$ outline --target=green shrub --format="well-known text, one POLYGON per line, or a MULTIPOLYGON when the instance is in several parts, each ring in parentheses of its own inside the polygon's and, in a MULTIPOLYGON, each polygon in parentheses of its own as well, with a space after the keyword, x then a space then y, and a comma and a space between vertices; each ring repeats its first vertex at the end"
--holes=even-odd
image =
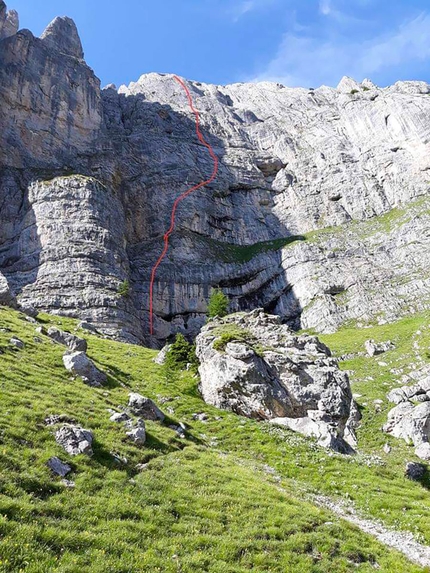
POLYGON ((362 87, 363 91, 368 91, 371 89, 369 88, 370 87, 364 86, 362 87))
POLYGON ((350 94, 354 95, 354 94, 358 93, 358 90, 356 89, 352 89, 350 92, 350 94))
POLYGON ((171 371, 184 370, 189 362, 194 369, 198 366, 198 362, 195 351, 195 345, 188 342, 182 334, 178 333, 176 336, 175 340, 170 346, 166 354, 165 367, 167 371, 171 371))
POLYGON ((217 288, 212 291, 208 304, 208 310, 209 318, 213 318, 216 316, 222 317, 227 315, 228 311, 229 301, 228 297, 223 293, 221 289, 217 288))
POLYGON ((122 297, 126 297, 129 295, 130 291, 130 285, 128 280, 127 279, 125 280, 119 284, 117 292, 122 297))

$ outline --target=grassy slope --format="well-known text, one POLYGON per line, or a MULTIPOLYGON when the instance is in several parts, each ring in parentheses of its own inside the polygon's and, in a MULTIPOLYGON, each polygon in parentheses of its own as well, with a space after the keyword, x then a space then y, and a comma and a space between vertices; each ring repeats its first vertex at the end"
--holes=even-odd
MULTIPOLYGON (((196 390, 197 380, 187 372, 167 381, 160 367, 152 362, 154 351, 104 340, 88 334, 89 354, 110 375, 108 388, 93 389, 71 379, 62 364, 63 349, 44 336, 42 344, 34 342, 34 327, 15 311, 0 309, 0 328, 10 328, 10 333, 0 332, 0 394, 0 572, 123 572, 154 571, 191 573, 195 571, 222 572, 322 572, 373 571, 375 562, 387 573, 422 571, 353 528, 304 501, 307 492, 323 492, 353 499, 358 507, 392 525, 410 530, 430 542, 430 503, 427 489, 403 478, 403 463, 414 456, 407 446, 393 441, 393 454, 385 456, 380 449, 386 438, 376 430, 384 420, 368 407, 360 437, 365 454, 350 458, 330 454, 296 434, 217 410, 203 403, 196 390), (146 423, 149 436, 146 447, 138 448, 124 440, 124 429, 110 421, 107 409, 125 405, 131 388, 158 400, 161 396, 173 398, 161 407, 173 407, 172 420, 189 424, 188 439, 182 442, 166 424, 146 423), (56 413, 69 414, 79 423, 95 431, 95 456, 70 458, 55 442, 52 429, 43 424, 45 416, 56 413), (58 478, 53 478, 45 464, 52 454, 70 462, 75 471, 68 477, 76 482, 75 489, 66 489, 58 478), (26 346, 22 351, 12 350, 7 343, 12 334, 24 339, 26 346), (192 421, 192 413, 204 411, 209 415, 208 423, 192 421), (282 492, 276 477, 263 470, 266 463, 281 476, 282 492), (384 465, 376 464, 367 452, 383 456, 384 465), (127 464, 117 464, 110 452, 127 458, 127 464), (136 472, 136 464, 149 462, 144 472, 136 472)), ((400 346, 390 356, 410 352, 409 334, 427 321, 425 317, 402 324, 323 337, 339 352, 361 345, 361 337, 396 338, 387 330, 398 328, 400 346)), ((343 365, 353 370, 363 398, 385 397, 387 377, 373 359, 362 359, 343 365), (357 381, 373 370, 378 377, 372 384, 357 381)), ((44 317, 46 321, 73 330, 74 322, 64 318, 44 317)))

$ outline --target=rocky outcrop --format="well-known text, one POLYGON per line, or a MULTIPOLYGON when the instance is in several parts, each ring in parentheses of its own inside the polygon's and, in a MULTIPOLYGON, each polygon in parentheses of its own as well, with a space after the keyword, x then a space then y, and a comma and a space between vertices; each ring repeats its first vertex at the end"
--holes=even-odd
POLYGON ((387 396, 389 400, 397 405, 389 411, 387 422, 382 429, 393 436, 404 440, 409 444, 413 444, 415 448, 415 454, 422 459, 430 460, 430 377, 427 371, 427 375, 412 385, 406 385, 402 387, 391 390, 387 396))
POLYGON ((155 337, 148 337, 148 297, 150 270, 160 254, 174 198, 191 183, 202 181, 213 168, 205 147, 196 144, 194 120, 183 92, 171 75, 147 74, 128 86, 100 88, 98 79, 86 64, 76 27, 69 18, 56 18, 38 39, 26 30, 17 31, 16 18, 0 2, 0 268, 15 296, 42 310, 76 316, 91 323, 104 334, 160 347, 176 331, 195 336, 204 322, 210 288, 219 285, 229 295, 232 311, 261 306, 295 324, 325 332, 334 330, 347 320, 390 320, 430 305, 428 208, 417 217, 406 215, 393 229, 383 215, 398 207, 414 213, 419 207, 413 201, 428 194, 430 87, 425 82, 400 82, 383 90, 367 80, 361 83, 345 78, 337 88, 293 89, 275 83, 237 84, 225 86, 188 82, 195 105, 201 112, 202 131, 221 161, 218 177, 211 185, 189 196, 179 212, 168 255, 158 269, 154 287, 155 337), (371 223, 382 217, 380 226, 357 228, 355 222, 371 223), (126 280, 131 284, 127 296, 119 295, 119 286, 126 280), (315 231, 330 227, 338 228, 340 233, 315 231))
POLYGON ((314 336, 303 335, 297 336, 285 325, 280 324, 279 317, 267 315, 260 309, 247 314, 242 313, 214 320, 204 327, 197 339, 197 353, 200 363, 199 371, 201 378, 200 390, 205 401, 219 408, 229 410, 241 415, 280 424, 307 435, 315 436, 321 445, 343 452, 351 452, 351 446, 344 439, 353 437, 353 423, 349 427, 349 431, 344 433, 351 415, 356 416, 352 409, 353 402, 347 374, 339 370, 337 363, 331 356, 329 349, 314 336))

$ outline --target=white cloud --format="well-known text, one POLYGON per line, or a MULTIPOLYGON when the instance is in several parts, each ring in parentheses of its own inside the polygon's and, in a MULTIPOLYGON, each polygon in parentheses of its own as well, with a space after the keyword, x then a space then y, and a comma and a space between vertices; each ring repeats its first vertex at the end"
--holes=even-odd
POLYGON ((291 86, 316 87, 321 84, 336 85, 343 75, 348 75, 360 80, 378 72, 386 70, 402 64, 430 59, 430 13, 421 13, 418 17, 407 21, 391 33, 365 41, 352 40, 346 35, 332 33, 326 39, 310 34, 285 33, 276 55, 269 63, 266 68, 254 81, 266 80, 279 82, 291 86))
POLYGON ((327 16, 331 14, 332 10, 332 5, 330 0, 320 0, 319 5, 319 9, 320 13, 327 16))
POLYGON ((238 2, 232 2, 232 5, 229 7, 228 12, 235 22, 236 22, 249 13, 268 8, 274 5, 279 0, 241 0, 238 2))

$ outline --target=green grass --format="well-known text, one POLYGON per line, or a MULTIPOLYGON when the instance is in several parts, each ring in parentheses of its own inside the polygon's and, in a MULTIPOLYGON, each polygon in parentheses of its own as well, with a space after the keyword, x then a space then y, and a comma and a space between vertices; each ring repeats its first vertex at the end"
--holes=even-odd
POLYGON ((218 327, 212 330, 211 334, 217 338, 214 343, 214 348, 219 351, 223 351, 229 342, 245 342, 252 345, 254 341, 252 334, 246 329, 241 327, 236 324, 232 323, 233 324, 226 324, 218 327))
MULTIPOLYGON (((376 431, 383 417, 376 418, 370 403, 374 396, 385 398, 387 374, 374 359, 359 358, 342 366, 354 369, 353 381, 368 402, 359 436, 362 452, 354 457, 343 457, 318 448, 314 442, 289 431, 220 411, 203 403, 197 391, 198 380, 188 371, 167 380, 162 368, 152 362, 155 351, 110 341, 79 331, 89 340, 89 355, 109 376, 107 388, 93 389, 72 378, 62 365, 63 348, 43 336, 41 344, 34 341, 34 326, 13 310, 0 309, 0 328, 9 328, 11 332, 0 332, 0 472, 0 573, 25 571, 30 573, 179 572, 241 573, 246 571, 286 573, 374 571, 376 563, 384 573, 424 571, 352 527, 306 501, 309 493, 326 493, 354 502, 366 515, 382 519, 386 524, 412 531, 420 540, 430 541, 430 505, 428 489, 403 477, 404 460, 415 457, 406 445, 391 439, 393 454, 387 457, 379 448, 387 439, 376 431), (148 442, 141 449, 126 441, 123 427, 109 421, 108 409, 123 406, 131 389, 155 399, 164 411, 173 408, 165 424, 147 422, 148 442), (70 457, 55 442, 52 428, 44 426, 44 418, 51 414, 67 414, 95 433, 94 457, 70 457), (77 486, 69 490, 47 470, 46 461, 54 454, 71 464, 74 471, 68 476, 77 486), (181 420, 188 425, 187 438, 182 441, 168 425, 181 420), (12 334, 25 342, 24 351, 12 350, 7 343, 12 334), (194 421, 191 414, 204 411, 209 422, 194 421), (374 371, 375 381, 371 384, 360 380, 374 371), (263 470, 267 465, 274 468, 280 479, 263 470), (117 464, 112 452, 128 460, 117 464), (370 453, 382 456, 382 463, 376 462, 370 453), (136 465, 147 463, 145 471, 138 471, 136 465)), ((412 351, 411 333, 420 325, 427 325, 427 317, 418 317, 407 323, 323 337, 338 353, 360 348, 364 337, 396 339, 390 328, 398 328, 398 346, 391 356, 407 361, 412 351)), ((72 330, 77 322, 69 319, 43 316, 44 322, 72 330)))
POLYGON ((238 245, 215 240, 205 237, 206 238, 199 237, 199 240, 203 241, 210 248, 217 260, 227 263, 244 263, 248 262, 258 255, 271 251, 277 251, 298 241, 302 241, 306 240, 305 236, 299 235, 280 238, 256 243, 249 245, 238 245))

